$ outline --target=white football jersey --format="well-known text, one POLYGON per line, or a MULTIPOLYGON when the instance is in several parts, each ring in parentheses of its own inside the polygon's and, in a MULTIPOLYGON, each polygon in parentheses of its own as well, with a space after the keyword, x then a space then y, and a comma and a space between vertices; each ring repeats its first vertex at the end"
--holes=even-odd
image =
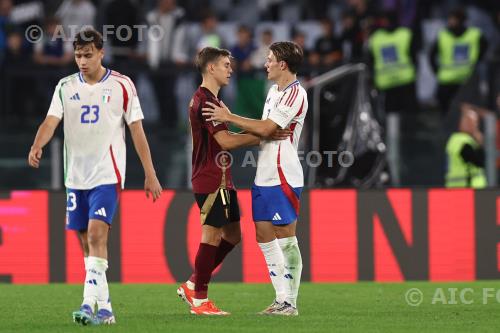
POLYGON ((260 186, 274 186, 286 183, 293 187, 303 187, 304 183, 303 171, 298 154, 298 145, 308 107, 307 94, 304 88, 300 85, 299 81, 296 80, 280 92, 277 84, 273 85, 269 90, 264 107, 262 119, 270 119, 274 122, 281 128, 290 128, 293 132, 289 139, 273 141, 267 140, 261 140, 255 181, 255 185, 260 186))
POLYGON ((60 80, 55 90, 48 114, 64 120, 64 172, 66 188, 88 190, 100 185, 119 183, 123 189, 125 179, 126 163, 125 124, 130 124, 135 121, 143 119, 143 115, 137 94, 133 82, 126 76, 114 71, 107 69, 106 73, 98 83, 90 85, 85 82, 81 73, 76 73, 60 80))

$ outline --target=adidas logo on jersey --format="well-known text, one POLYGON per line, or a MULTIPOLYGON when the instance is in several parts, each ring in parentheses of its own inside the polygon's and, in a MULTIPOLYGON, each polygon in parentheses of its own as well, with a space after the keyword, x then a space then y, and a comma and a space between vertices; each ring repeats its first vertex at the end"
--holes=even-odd
POLYGON ((105 208, 102 208, 98 209, 98 210, 94 212, 94 214, 100 216, 107 217, 106 213, 105 208))
POLYGON ((70 100, 80 100, 80 97, 78 93, 75 93, 71 98, 70 96, 70 100))
POLYGON ((279 213, 275 213, 275 215, 274 215, 272 220, 274 221, 278 221, 282 220, 281 215, 280 217, 279 213))

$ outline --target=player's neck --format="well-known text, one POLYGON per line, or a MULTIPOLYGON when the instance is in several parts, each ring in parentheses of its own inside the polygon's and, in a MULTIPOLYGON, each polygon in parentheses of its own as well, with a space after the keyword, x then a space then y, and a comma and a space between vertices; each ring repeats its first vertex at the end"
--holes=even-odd
POLYGON ((278 90, 281 91, 282 91, 292 83, 297 80, 296 75, 297 74, 287 73, 289 72, 285 73, 282 76, 276 80, 276 84, 278 85, 278 90))
POLYGON ((91 74, 84 74, 82 73, 84 79, 87 84, 92 85, 98 83, 105 74, 106 73, 106 69, 102 66, 100 66, 98 70, 91 74))
POLYGON ((204 78, 202 82, 201 87, 203 87, 207 89, 216 97, 217 97, 221 87, 214 81, 216 80, 211 80, 204 78))

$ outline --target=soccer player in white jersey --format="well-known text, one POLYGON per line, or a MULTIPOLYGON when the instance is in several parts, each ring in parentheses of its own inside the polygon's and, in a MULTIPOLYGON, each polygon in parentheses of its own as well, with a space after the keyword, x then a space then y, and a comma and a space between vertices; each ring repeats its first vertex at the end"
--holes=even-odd
POLYGON ((29 154, 28 160, 30 166, 38 169, 42 154, 42 149, 51 139, 58 124, 64 117, 64 147, 65 185, 67 189, 67 212, 66 229, 77 230, 83 246, 86 275, 84 286, 83 301, 79 310, 73 313, 73 320, 80 324, 114 324, 115 320, 110 301, 106 273, 108 267, 107 252, 108 234, 118 202, 119 194, 124 185, 126 160, 125 123, 128 125, 134 145, 145 172, 145 190, 147 196, 152 195, 154 202, 160 196, 162 190, 154 169, 147 140, 142 125, 143 114, 134 85, 129 78, 102 66, 103 50, 103 39, 99 32, 89 28, 77 34, 73 43, 75 58, 80 72, 61 79, 56 87, 47 116, 39 128, 29 154))
POLYGON ((213 104, 203 109, 208 120, 230 122, 248 132, 262 137, 255 181, 252 190, 252 210, 256 228, 256 237, 267 264, 271 280, 276 292, 275 301, 261 313, 265 314, 298 315, 297 304, 296 304, 302 269, 302 260, 296 236, 296 227, 299 208, 299 200, 303 184, 303 173, 297 151, 299 140, 308 106, 307 95, 295 76, 303 58, 303 51, 297 44, 288 41, 272 43, 265 66, 268 74, 268 79, 275 83, 268 92, 261 120, 249 119, 232 114, 224 104, 220 107, 213 104), (279 141, 270 141, 265 139, 278 128, 291 130, 288 139, 279 141))

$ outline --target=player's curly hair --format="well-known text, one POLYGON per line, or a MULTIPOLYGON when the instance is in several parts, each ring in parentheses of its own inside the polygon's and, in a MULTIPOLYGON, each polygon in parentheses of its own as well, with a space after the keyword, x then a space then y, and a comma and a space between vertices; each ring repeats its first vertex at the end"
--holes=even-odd
POLYGON ((282 41, 280 42, 276 42, 271 45, 270 49, 273 53, 278 61, 285 61, 291 73, 296 74, 303 60, 303 51, 301 47, 297 44, 291 41, 282 41))
POLYGON ((198 53, 195 62, 195 64, 201 74, 205 73, 207 65, 210 63, 217 61, 219 57, 231 57, 231 53, 227 50, 214 47, 205 47, 198 53))
POLYGON ((73 46, 75 50, 82 47, 87 45, 93 43, 96 48, 96 49, 101 50, 103 47, 103 38, 101 34, 97 31, 95 29, 89 28, 84 30, 83 30, 76 34, 75 38, 74 36, 73 46))

